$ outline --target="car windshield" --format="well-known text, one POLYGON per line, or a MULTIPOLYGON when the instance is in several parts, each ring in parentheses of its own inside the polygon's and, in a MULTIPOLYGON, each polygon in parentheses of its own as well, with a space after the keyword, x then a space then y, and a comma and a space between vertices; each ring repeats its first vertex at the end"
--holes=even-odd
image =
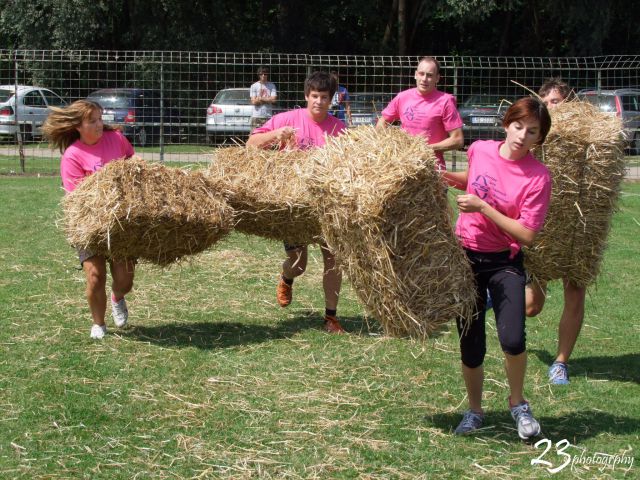
POLYGON ((97 94, 93 94, 88 97, 89 99, 98 103, 104 108, 129 108, 131 99, 125 96, 116 96, 115 94, 103 93, 99 93, 97 94))
POLYGON ((15 91, 6 89, 0 89, 0 103, 2 103, 6 102, 13 97, 15 91))
POLYGON ((249 90, 243 90, 223 90, 219 92, 216 96, 213 101, 214 104, 231 105, 250 105, 251 103, 249 94, 249 90))
POLYGON ((510 102, 503 96, 497 95, 473 95, 464 102, 464 107, 484 107, 509 106, 510 102))

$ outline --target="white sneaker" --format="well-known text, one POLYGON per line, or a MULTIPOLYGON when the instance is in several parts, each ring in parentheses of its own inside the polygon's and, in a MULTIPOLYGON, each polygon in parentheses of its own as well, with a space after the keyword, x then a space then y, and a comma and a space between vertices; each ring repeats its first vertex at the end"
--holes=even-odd
POLYGON ((106 325, 101 325, 93 324, 91 330, 90 334, 90 338, 99 340, 104 338, 107 332, 107 328, 106 325))
POLYGON ((126 326, 128 319, 128 310, 126 301, 123 297, 120 301, 116 302, 112 302, 112 315, 115 325, 120 328, 126 326))

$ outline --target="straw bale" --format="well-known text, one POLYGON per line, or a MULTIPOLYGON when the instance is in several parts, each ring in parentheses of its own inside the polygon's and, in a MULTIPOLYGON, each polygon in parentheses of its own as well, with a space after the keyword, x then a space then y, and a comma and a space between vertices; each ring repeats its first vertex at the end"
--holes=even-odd
POLYGON ((413 137, 394 127, 379 132, 372 127, 358 127, 339 137, 330 139, 324 148, 311 152, 315 165, 308 179, 322 219, 322 230, 325 240, 347 272, 357 294, 367 313, 378 319, 388 335, 426 337, 457 316, 469 318, 476 297, 471 268, 453 232, 445 187, 435 169, 436 158, 432 150, 421 137, 413 137))
POLYGON ((527 269, 539 279, 546 280, 566 278, 576 285, 585 287, 593 283, 598 275, 614 210, 625 171, 623 126, 618 118, 602 112, 587 102, 572 101, 563 104, 551 110, 552 128, 543 147, 535 153, 550 169, 553 184, 551 201, 543 231, 539 234, 533 247, 525 250, 527 269))
POLYGON ((208 178, 217 191, 221 192, 236 212, 237 218, 236 230, 249 234, 282 241, 292 244, 307 244, 316 243, 321 233, 317 213, 313 208, 310 195, 301 173, 309 168, 310 164, 307 151, 294 150, 272 151, 248 146, 223 148, 217 149, 208 170, 208 178))
POLYGON ((182 257, 203 251, 219 240, 233 228, 233 211, 209 183, 202 172, 173 169, 157 164, 149 164, 135 157, 125 161, 118 160, 107 164, 104 168, 87 178, 71 193, 63 198, 64 226, 68 241, 75 247, 88 249, 111 258, 139 258, 163 266, 178 260, 182 257))

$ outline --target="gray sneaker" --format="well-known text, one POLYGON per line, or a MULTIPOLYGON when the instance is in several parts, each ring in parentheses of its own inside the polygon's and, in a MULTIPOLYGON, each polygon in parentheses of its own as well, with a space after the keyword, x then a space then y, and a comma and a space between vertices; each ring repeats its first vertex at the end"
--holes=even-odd
POLYGON ((128 310, 126 302, 123 297, 120 301, 116 302, 112 302, 112 315, 115 325, 120 328, 126 326, 128 319, 128 310))
POLYGON ((515 406, 510 406, 510 411, 513 418, 515 420, 519 437, 523 440, 527 440, 531 438, 539 435, 541 430, 539 422, 534 418, 528 402, 526 400, 515 406))
POLYGON ((570 383, 568 371, 568 367, 566 363, 558 362, 554 362, 550 367, 548 371, 549 380, 551 384, 558 385, 566 385, 570 383))
POLYGON ((462 435, 471 433, 480 428, 481 428, 484 418, 483 414, 478 413, 472 410, 468 410, 463 414, 463 418, 454 432, 457 435, 462 435))

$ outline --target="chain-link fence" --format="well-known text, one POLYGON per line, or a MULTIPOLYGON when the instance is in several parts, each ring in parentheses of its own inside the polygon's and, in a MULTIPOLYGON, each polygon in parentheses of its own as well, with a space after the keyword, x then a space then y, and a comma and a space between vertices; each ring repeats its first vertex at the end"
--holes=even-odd
MULTIPOLYGON (((60 152, 51 151, 41 137, 40 127, 47 113, 47 106, 89 97, 99 101, 105 108, 104 121, 121 125, 138 153, 151 160, 192 162, 205 160, 211 146, 247 139, 250 129, 249 86, 258 79, 256 72, 259 66, 269 67, 270 80, 276 84, 278 99, 274 110, 279 111, 304 106, 303 83, 306 76, 315 69, 336 70, 351 99, 351 126, 373 122, 380 111, 397 92, 415 86, 414 75, 418 57, 317 55, 258 53, 0 50, 0 173, 28 172, 56 173, 60 152), (21 106, 16 108, 13 88, 20 85, 18 102, 21 106)), ((640 148, 638 128, 639 103, 638 92, 611 92, 615 90, 640 88, 640 56, 609 56, 577 58, 499 57, 449 57, 437 57, 441 64, 440 89, 456 95, 465 124, 465 144, 479 138, 500 138, 499 115, 512 100, 536 90, 547 77, 560 76, 578 92, 589 89, 598 98, 607 98, 599 106, 625 118, 628 124, 631 143, 628 152, 638 155, 640 148)))

